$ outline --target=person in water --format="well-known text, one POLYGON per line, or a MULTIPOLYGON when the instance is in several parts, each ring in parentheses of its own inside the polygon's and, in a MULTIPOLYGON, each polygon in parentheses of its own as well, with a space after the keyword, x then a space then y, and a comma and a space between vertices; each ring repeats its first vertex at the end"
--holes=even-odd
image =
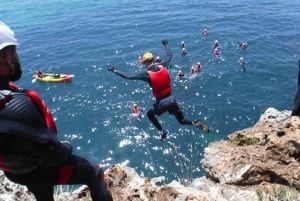
POLYGON ((215 40, 214 45, 214 49, 221 47, 220 46, 219 41, 217 40, 215 40))
POLYGON ((141 56, 139 56, 137 62, 138 60, 138 64, 142 64, 142 60, 141 56))
POLYGON ((183 70, 179 70, 177 74, 177 76, 178 76, 180 80, 185 76, 183 72, 181 71, 183 70))
POLYGON ((194 67, 195 72, 197 72, 201 71, 202 67, 201 63, 199 62, 197 62, 197 63, 194 67))
POLYGON ((135 103, 133 103, 132 108, 132 113, 133 117, 137 118, 138 119, 142 118, 141 117, 141 112, 137 104, 135 103))
POLYGON ((218 48, 215 48, 214 51, 214 56, 217 58, 221 57, 220 56, 220 52, 218 48))
POLYGON ((185 42, 183 41, 181 41, 180 47, 181 49, 185 48, 185 42))
POLYGON ((189 75, 194 75, 196 71, 195 70, 194 66, 193 65, 190 69, 189 73, 191 74, 189 75))
POLYGON ((193 125, 207 133, 210 131, 209 127, 200 121, 198 120, 192 121, 185 118, 183 113, 180 108, 175 98, 172 94, 172 89, 170 79, 170 75, 165 66, 170 62, 172 57, 172 53, 167 41, 165 38, 162 42, 166 50, 167 56, 161 63, 155 63, 154 55, 150 52, 145 52, 142 57, 143 61, 147 71, 145 72, 132 73, 132 74, 121 72, 111 65, 107 69, 121 77, 126 79, 137 80, 141 80, 147 82, 151 87, 153 94, 157 101, 153 105, 153 107, 147 111, 147 115, 152 124, 158 129, 160 138, 161 140, 166 139, 167 133, 162 127, 156 116, 157 115, 159 116, 167 112, 172 115, 174 115, 179 123, 185 125, 193 125))
POLYGON ((181 51, 181 55, 184 56, 188 53, 187 52, 185 48, 182 48, 181 51))
POLYGON ((241 42, 237 42, 239 45, 240 49, 246 49, 247 47, 247 43, 245 42, 239 43, 241 42))
POLYGON ((185 56, 187 53, 185 46, 185 42, 183 40, 180 45, 181 51, 181 56, 185 56))
POLYGON ((203 38, 205 41, 208 37, 208 33, 209 34, 207 29, 205 28, 202 33, 203 38))
POLYGON ((298 61, 298 74, 297 85, 297 89, 294 99, 294 105, 291 115, 294 116, 300 116, 300 58, 298 61))
POLYGON ((70 143, 58 139, 58 132, 54 121, 50 111, 40 97, 37 92, 20 88, 13 83, 21 78, 22 72, 16 48, 18 44, 13 31, 4 23, 0 21, 0 159, 0 168, 4 173, 7 178, 13 182, 26 186, 30 192, 34 195, 37 201, 54 201, 53 195, 55 185, 79 184, 86 184, 89 188, 91 195, 92 201, 112 201, 113 199, 107 188, 104 178, 104 170, 97 165, 79 156, 72 154, 72 147, 70 143))
POLYGON ((161 61, 160 57, 158 55, 155 60, 156 63, 160 63, 161 61))
POLYGON ((45 76, 43 72, 39 69, 39 70, 36 71, 36 75, 40 78, 44 77, 45 76))
POLYGON ((243 57, 240 57, 239 62, 240 68, 244 71, 246 71, 246 64, 243 57))

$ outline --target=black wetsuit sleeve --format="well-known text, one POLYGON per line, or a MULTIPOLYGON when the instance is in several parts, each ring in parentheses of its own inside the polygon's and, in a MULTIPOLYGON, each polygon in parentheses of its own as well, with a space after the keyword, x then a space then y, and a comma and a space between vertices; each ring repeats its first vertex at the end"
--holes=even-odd
POLYGON ((159 63, 160 64, 166 67, 167 69, 168 67, 168 66, 172 58, 172 52, 170 48, 168 43, 164 44, 164 45, 166 52, 166 58, 159 63))
POLYGON ((150 83, 150 78, 147 72, 133 73, 128 73, 122 72, 118 70, 115 70, 114 73, 123 78, 133 80, 140 80, 150 83))

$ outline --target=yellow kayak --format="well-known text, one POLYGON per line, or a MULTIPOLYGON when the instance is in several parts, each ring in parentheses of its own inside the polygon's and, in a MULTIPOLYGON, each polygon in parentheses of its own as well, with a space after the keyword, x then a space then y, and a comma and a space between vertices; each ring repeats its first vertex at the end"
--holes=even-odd
POLYGON ((74 76, 74 75, 69 74, 65 74, 49 73, 43 73, 43 74, 39 76, 38 74, 34 74, 33 76, 34 80, 38 80, 44 82, 70 82, 74 76))

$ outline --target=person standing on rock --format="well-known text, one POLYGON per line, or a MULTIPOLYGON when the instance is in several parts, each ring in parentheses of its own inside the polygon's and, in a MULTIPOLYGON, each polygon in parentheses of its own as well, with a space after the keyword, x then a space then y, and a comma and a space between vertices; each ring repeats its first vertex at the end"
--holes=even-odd
POLYGON ((300 60, 298 60, 298 82, 297 80, 298 84, 297 91, 295 95, 294 102, 294 107, 292 111, 292 114, 290 115, 295 116, 300 116, 300 60))
POLYGON ((50 112, 46 105, 41 99, 37 92, 20 88, 10 82, 20 80, 22 72, 16 48, 18 44, 13 31, 4 23, 0 21, 0 168, 8 179, 16 183, 27 186, 29 191, 33 193, 37 201, 54 201, 53 195, 55 185, 75 184, 85 184, 89 187, 92 201, 112 201, 113 199, 107 188, 104 178, 104 171, 96 164, 92 163, 81 157, 72 154, 72 148, 71 144, 67 142, 59 141, 57 137, 57 128, 50 112))

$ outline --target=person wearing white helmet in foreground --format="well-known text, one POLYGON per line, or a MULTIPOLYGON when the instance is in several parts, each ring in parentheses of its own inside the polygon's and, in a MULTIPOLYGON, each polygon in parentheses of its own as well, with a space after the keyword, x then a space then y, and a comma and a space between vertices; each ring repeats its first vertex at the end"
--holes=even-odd
POLYGON ((153 108, 148 110, 147 115, 152 124, 158 129, 161 140, 166 139, 167 133, 162 127, 160 123, 157 119, 155 115, 159 116, 167 112, 172 115, 174 115, 179 123, 185 125, 193 125, 207 133, 210 131, 207 125, 198 120, 192 121, 185 118, 183 113, 180 108, 175 98, 172 94, 172 86, 170 80, 170 75, 165 66, 167 64, 171 61, 172 53, 167 40, 163 40, 162 42, 165 47, 167 55, 166 59, 159 63, 155 63, 154 55, 150 52, 145 52, 142 57, 143 61, 147 71, 128 74, 117 70, 114 66, 110 65, 108 70, 126 79, 137 80, 141 80, 147 82, 151 87, 153 94, 157 101, 153 104, 153 108))
POLYGON ((22 74, 21 67, 16 49, 18 44, 13 31, 4 23, 0 21, 0 159, 0 169, 4 171, 5 176, 13 182, 26 186, 30 192, 32 192, 37 201, 53 201, 54 186, 62 184, 85 184, 89 186, 91 196, 93 201, 111 201, 113 200, 104 180, 104 171, 96 164, 92 163, 81 157, 72 154, 72 147, 70 143, 59 141, 57 137, 57 128, 50 112, 46 105, 41 99, 37 92, 20 88, 11 82, 19 80, 22 74))

